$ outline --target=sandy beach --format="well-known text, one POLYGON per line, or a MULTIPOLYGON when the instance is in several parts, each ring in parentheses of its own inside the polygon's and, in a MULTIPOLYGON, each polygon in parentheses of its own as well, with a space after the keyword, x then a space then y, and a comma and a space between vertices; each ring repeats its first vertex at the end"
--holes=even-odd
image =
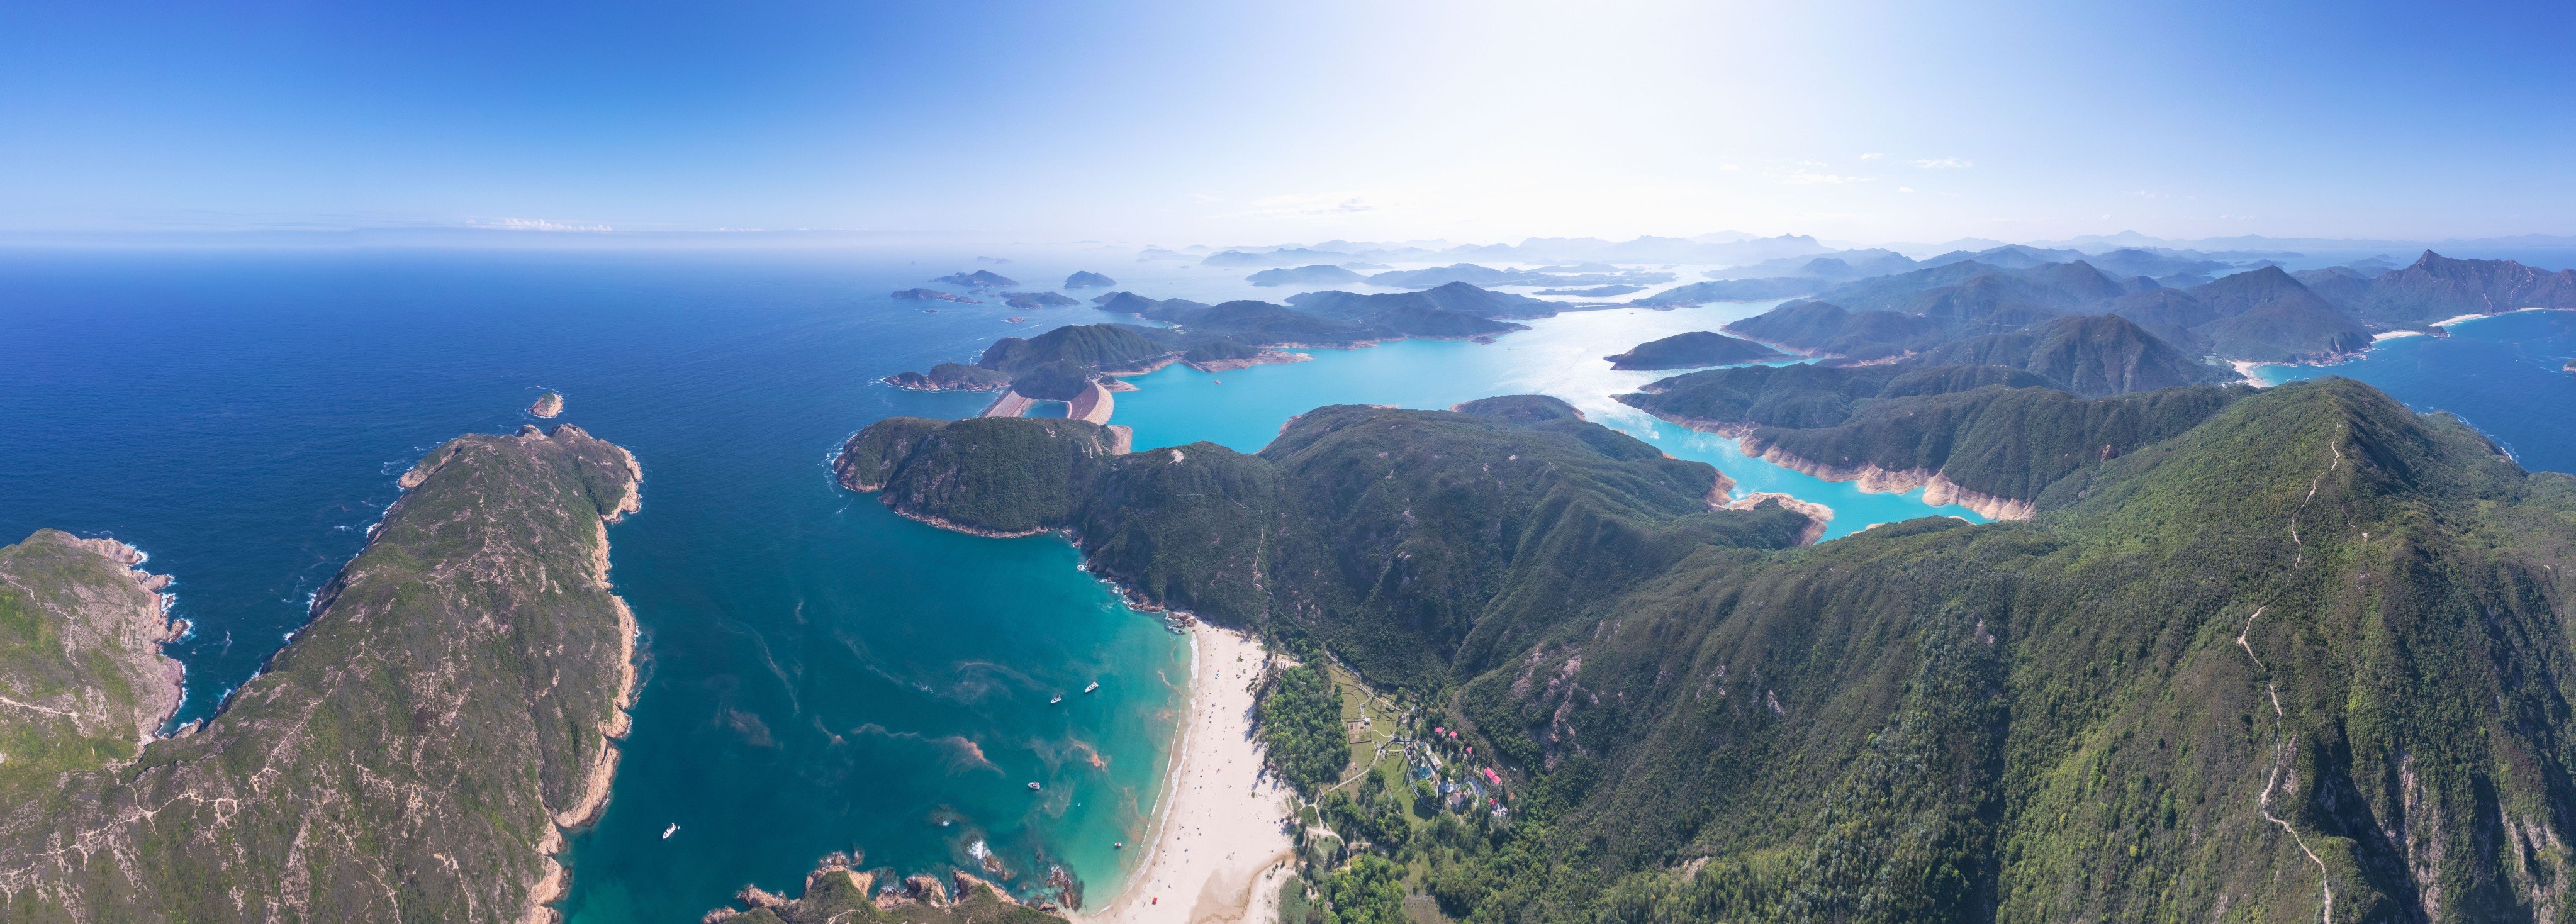
POLYGON ((1289 870, 1292 844, 1282 825, 1285 788, 1260 776, 1260 758, 1250 737, 1251 683, 1262 665, 1262 649, 1247 635, 1202 624, 1192 627, 1193 663, 1187 718, 1141 860, 1121 891, 1099 910, 1073 915, 1075 921, 1151 924, 1265 924, 1275 918, 1276 893, 1289 870))

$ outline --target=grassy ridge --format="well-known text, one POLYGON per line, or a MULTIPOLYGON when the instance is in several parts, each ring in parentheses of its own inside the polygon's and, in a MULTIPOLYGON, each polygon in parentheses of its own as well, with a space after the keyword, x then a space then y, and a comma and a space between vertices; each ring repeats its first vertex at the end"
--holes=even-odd
POLYGON ((637 474, 626 452, 565 425, 548 435, 466 436, 434 450, 405 482, 418 485, 389 511, 369 545, 320 595, 313 621, 200 732, 153 743, 127 768, 63 774, 41 797, 13 804, 0 824, 0 918, 12 921, 519 920, 551 863, 539 849, 553 840, 557 814, 583 806, 612 730, 618 729, 629 624, 598 574, 605 557, 601 521, 627 508, 637 474))

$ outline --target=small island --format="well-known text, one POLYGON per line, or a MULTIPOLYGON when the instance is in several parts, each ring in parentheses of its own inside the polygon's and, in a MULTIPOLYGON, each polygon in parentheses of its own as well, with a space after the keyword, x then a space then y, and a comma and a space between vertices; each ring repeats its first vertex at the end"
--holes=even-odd
POLYGON ((955 273, 932 280, 938 283, 971 287, 1015 286, 1019 284, 1016 280, 985 270, 978 270, 971 273, 955 273))
POLYGON ((1078 271, 1068 276, 1062 286, 1064 289, 1103 288, 1113 287, 1118 284, 1116 280, 1103 274, 1086 271, 1078 271))
POLYGON ((1246 278, 1253 286, 1264 287, 1299 285, 1344 285, 1364 282, 1368 278, 1361 274, 1339 266, 1327 265, 1311 265, 1302 267, 1269 269, 1250 274, 1246 278))
POLYGON ((564 400, 559 393, 549 390, 539 398, 527 409, 530 414, 539 418, 553 418, 559 416, 564 406, 564 400))
POLYGON ((1006 292, 1002 294, 1008 307, 1027 309, 1050 307, 1076 306, 1081 304, 1078 300, 1055 292, 1006 292))
POLYGON ((1606 357, 1616 370, 1664 370, 1729 365, 1789 358, 1787 354, 1755 342, 1712 332, 1700 331, 1680 334, 1644 343, 1624 353, 1606 357))
POLYGON ((955 302, 969 304, 983 304, 979 300, 951 293, 925 288, 911 288, 891 293, 892 298, 914 300, 934 300, 955 302))

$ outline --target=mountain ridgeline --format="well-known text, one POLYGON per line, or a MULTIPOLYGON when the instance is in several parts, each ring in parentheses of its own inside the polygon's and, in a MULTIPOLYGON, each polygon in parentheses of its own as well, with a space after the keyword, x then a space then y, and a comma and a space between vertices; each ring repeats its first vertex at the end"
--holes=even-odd
MULTIPOLYGON (((1253 457, 1204 444, 1111 457, 1077 447, 1040 462, 934 453, 919 436, 961 424, 886 421, 909 437, 855 439, 856 469, 887 472, 888 503, 914 516, 955 520, 1003 510, 1073 534, 1094 568, 1142 599, 1321 643, 1372 681, 1444 703, 1441 722, 1493 756, 1514 784, 1510 815, 1434 823, 1368 848, 1406 863, 1449 917, 1472 921, 2560 920, 2576 816, 2568 595, 2576 590, 2576 478, 2527 472, 2451 417, 2417 415, 2366 385, 2330 378, 2260 391, 2192 386, 2092 400, 2026 384, 2034 372, 1998 367, 1733 368, 1684 376, 1715 416, 1800 423, 1816 440, 1923 417, 1955 413, 1959 401, 2016 438, 2054 444, 2044 425, 2132 441, 2053 478, 2037 448, 2021 466, 2038 488, 2031 520, 1974 526, 1927 517, 1800 549, 1790 511, 1713 512, 1699 494, 1719 476, 1587 424, 1548 399, 1495 399, 1443 413, 1336 407, 1310 412, 1253 457)), ((1988 423, 1957 426, 1950 456, 1988 423)))
POLYGON ((14 702, 89 704, 48 728, 8 723, 0 783, 10 797, 0 816, 0 918, 12 921, 545 921, 564 879, 551 855, 564 849, 560 829, 583 824, 604 802, 632 690, 634 621, 607 586, 606 522, 636 508, 639 471, 626 451, 565 424, 547 433, 460 437, 431 452, 401 480, 410 491, 388 511, 366 547, 318 596, 311 622, 207 722, 134 749, 177 702, 176 673, 158 653, 158 607, 119 546, 44 532, 0 552, 0 676, 14 702))
MULTIPOLYGON (((2443 319, 2529 308, 2576 308, 2576 271, 2543 272, 2512 261, 2457 260, 2426 251, 2413 265, 2372 276, 2346 266, 2291 273, 2269 264, 2211 280, 2200 274, 2225 264, 2178 260, 2140 251, 2120 251, 2093 257, 2070 251, 2000 248, 1937 258, 1919 269, 1854 279, 1829 267, 1784 277, 1722 280, 1681 287, 1632 302, 1656 307, 1727 299, 1798 298, 1761 315, 1729 324, 1726 332, 1800 352, 1858 362, 1885 361, 1933 353, 1960 341, 2035 328, 2060 318, 2110 316, 2126 319, 2186 357, 2249 362, 2331 362, 2369 348, 2376 331, 2425 328, 2443 319)), ((1961 362, 1956 349, 1926 361, 1961 362)))

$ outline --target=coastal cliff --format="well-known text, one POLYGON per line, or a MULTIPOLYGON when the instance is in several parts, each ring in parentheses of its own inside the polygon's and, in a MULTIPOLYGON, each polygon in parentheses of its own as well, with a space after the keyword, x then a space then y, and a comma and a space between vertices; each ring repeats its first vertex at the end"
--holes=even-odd
MULTIPOLYGON (((563 885, 561 828, 585 824, 603 806, 634 687, 634 619, 609 588, 606 524, 638 508, 640 471, 627 451, 562 424, 547 432, 464 436, 433 450, 399 481, 409 492, 392 506, 364 549, 317 597, 311 622, 198 731, 149 744, 128 769, 63 771, 40 793, 0 809, 0 918, 12 921, 546 921, 563 885)), ((28 615, 39 627, 71 627, 84 617, 36 596, 28 615)), ((134 579, 109 569, 94 585, 123 595, 134 579)), ((24 652, 0 652, 13 666, 24 652)))
POLYGON ((184 667, 162 653, 161 646, 185 633, 185 624, 169 619, 161 592, 171 579, 140 570, 144 556, 131 546, 105 539, 80 539, 55 530, 39 530, 16 545, 0 547, 0 796, 13 802, 35 798, 62 774, 107 769, 129 764, 152 740, 181 703, 184 667))

